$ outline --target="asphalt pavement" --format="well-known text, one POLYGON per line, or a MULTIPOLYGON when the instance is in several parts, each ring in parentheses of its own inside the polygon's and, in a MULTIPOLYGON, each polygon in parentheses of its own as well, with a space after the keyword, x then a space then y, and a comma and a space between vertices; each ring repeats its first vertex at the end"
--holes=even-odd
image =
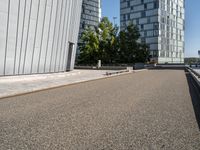
POLYGON ((184 70, 176 70, 165 69, 161 70, 152 70, 88 82, 57 88, 10 98, 0 99, 0 150, 8 150, 6 149, 17 150, 27 149, 34 150, 91 150, 144 150, 200 150, 199 105, 200 98, 191 78, 184 70))

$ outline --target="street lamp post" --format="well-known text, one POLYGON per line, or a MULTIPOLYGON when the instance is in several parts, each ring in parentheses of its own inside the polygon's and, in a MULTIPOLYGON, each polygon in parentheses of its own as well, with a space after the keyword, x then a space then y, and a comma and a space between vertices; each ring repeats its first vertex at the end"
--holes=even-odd
POLYGON ((200 59, 200 50, 198 50, 198 53, 200 59))
POLYGON ((115 22, 117 18, 118 17, 113 17, 114 23, 114 27, 116 24, 116 22, 115 22))
POLYGON ((200 50, 198 50, 199 59, 198 63, 200 64, 200 50))

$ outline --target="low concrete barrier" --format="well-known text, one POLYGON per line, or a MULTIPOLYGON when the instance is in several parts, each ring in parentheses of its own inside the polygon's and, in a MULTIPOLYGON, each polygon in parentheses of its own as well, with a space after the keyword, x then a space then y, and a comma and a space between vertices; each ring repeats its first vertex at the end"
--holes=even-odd
POLYGON ((185 68, 189 71, 193 78, 196 82, 199 87, 200 90, 200 73, 196 71, 192 68, 188 67, 185 68))
POLYGON ((135 71, 136 70, 143 69, 145 68, 145 64, 143 63, 135 63, 133 67, 135 71))
POLYGON ((200 78, 200 73, 196 71, 192 68, 190 67, 185 67, 192 72, 196 77, 197 75, 197 78, 200 78))
POLYGON ((102 66, 99 68, 96 66, 75 66, 75 69, 80 69, 95 70, 124 70, 128 67, 126 66, 102 66))
POLYGON ((183 64, 157 64, 156 67, 165 68, 185 68, 185 65, 183 64))
POLYGON ((123 73, 130 72, 129 70, 123 70, 119 71, 111 72, 106 72, 106 75, 109 76, 123 73))

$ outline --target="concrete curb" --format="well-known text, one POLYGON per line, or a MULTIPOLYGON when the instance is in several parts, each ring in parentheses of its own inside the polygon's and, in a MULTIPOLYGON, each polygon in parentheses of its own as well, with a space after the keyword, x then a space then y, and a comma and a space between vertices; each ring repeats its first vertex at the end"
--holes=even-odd
POLYGON ((115 77, 125 75, 127 75, 135 72, 124 72, 126 73, 117 74, 109 76, 98 77, 93 79, 87 79, 71 83, 65 84, 55 85, 51 85, 47 87, 41 88, 39 88, 27 90, 23 92, 14 92, 10 94, 5 94, 4 96, 0 96, 0 100, 5 98, 9 98, 12 97, 25 95, 38 92, 49 90, 63 87, 68 86, 79 84, 83 83, 90 82, 98 80, 106 79, 115 77))

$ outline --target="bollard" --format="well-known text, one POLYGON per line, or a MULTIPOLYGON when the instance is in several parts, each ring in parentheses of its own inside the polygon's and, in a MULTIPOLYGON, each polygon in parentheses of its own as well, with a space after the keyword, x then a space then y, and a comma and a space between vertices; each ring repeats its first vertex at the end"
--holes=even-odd
POLYGON ((101 68, 101 60, 98 60, 97 68, 99 68, 97 69, 101 68))

